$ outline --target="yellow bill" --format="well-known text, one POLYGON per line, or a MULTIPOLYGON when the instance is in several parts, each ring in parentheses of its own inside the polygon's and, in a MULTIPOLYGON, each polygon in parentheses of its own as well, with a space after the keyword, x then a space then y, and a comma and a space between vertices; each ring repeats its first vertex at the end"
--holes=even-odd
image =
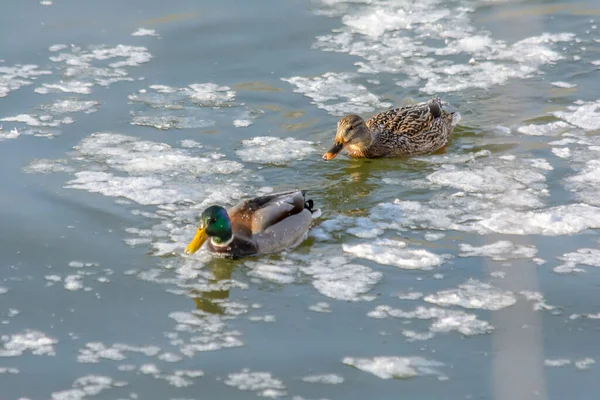
POLYGON ((206 229, 205 227, 203 228, 198 228, 196 233, 194 237, 190 243, 189 243, 185 249, 185 254, 192 254, 198 251, 199 249, 209 237, 206 234, 206 229))

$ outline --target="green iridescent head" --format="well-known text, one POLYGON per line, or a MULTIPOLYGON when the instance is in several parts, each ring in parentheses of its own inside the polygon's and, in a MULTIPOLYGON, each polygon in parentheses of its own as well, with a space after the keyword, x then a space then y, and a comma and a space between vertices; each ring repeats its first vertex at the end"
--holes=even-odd
POLYGON ((188 245, 185 250, 185 254, 192 254, 196 252, 209 237, 212 238, 213 243, 217 245, 227 243, 232 237, 232 232, 230 220, 226 210, 220 206, 210 206, 202 212, 196 234, 193 240, 188 245))

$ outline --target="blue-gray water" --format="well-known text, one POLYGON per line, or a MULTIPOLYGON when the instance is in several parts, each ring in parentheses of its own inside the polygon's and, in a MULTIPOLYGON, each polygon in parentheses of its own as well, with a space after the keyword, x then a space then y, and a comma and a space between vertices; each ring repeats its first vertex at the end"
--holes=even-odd
POLYGON ((0 184, 0 399, 245 399, 259 396, 298 399, 593 399, 598 392, 599 273, 600 183, 600 131, 598 2, 434 0, 414 1, 140 1, 6 1, 0 19, 0 184), (243 197, 296 187, 306 188, 323 212, 305 242, 290 252, 238 261, 213 260, 203 251, 189 258, 181 253, 193 233, 197 214, 210 203, 229 205, 243 197), (319 157, 331 145, 337 118, 352 111, 366 117, 393 105, 425 100, 436 94, 463 116, 446 153, 408 160, 350 160, 343 155, 326 164, 319 157))

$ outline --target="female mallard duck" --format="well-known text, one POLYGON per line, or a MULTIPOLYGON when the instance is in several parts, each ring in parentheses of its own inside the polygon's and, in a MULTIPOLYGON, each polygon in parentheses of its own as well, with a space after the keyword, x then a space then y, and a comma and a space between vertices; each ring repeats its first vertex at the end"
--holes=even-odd
POLYGON ((320 210, 313 210, 313 201, 305 197, 306 191, 288 191, 242 201, 228 210, 218 206, 211 206, 204 210, 200 216, 200 221, 195 236, 185 249, 185 254, 194 254, 209 237, 209 251, 228 257, 240 257, 263 253, 270 253, 275 252, 298 245, 304 238, 311 225, 313 214, 320 210))
POLYGON ((336 157, 344 147, 350 157, 359 157, 368 158, 421 155, 436 151, 444 147, 447 143, 455 125, 460 120, 460 116, 457 112, 449 113, 442 109, 441 100, 437 97, 426 102, 402 107, 386 111, 378 114, 365 121, 359 115, 347 115, 339 120, 333 147, 323 155, 323 160, 330 160, 336 157))

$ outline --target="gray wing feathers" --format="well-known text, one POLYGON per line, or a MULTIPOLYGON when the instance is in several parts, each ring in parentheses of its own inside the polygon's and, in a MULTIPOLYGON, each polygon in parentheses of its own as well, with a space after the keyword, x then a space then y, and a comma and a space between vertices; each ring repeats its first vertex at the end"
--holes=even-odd
POLYGON ((312 222, 312 213, 304 208, 301 212, 291 216, 269 227, 263 232, 253 235, 253 238, 257 245, 260 253, 268 253, 275 252, 298 245, 304 238, 312 222))
POLYGON ((253 234, 267 230, 270 227, 285 218, 293 214, 301 212, 304 208, 304 194, 300 191, 288 193, 273 198, 257 210, 255 212, 253 216, 252 227, 253 234))

